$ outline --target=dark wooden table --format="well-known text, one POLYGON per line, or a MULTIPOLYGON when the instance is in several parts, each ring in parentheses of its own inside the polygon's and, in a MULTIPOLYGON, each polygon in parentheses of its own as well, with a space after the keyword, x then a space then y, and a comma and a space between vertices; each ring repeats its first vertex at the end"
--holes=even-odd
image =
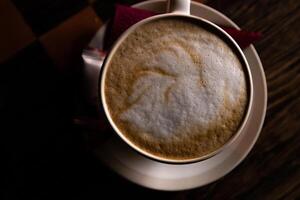
POLYGON ((300 2, 295 0, 279 1, 273 1, 260 0, 256 1, 237 1, 225 5, 220 2, 217 9, 223 12, 244 29, 258 31, 262 32, 264 36, 262 40, 256 43, 255 46, 262 61, 266 75, 268 90, 268 107, 264 126, 260 136, 254 148, 244 162, 231 173, 219 181, 201 189, 193 192, 197 196, 201 196, 216 199, 224 197, 240 199, 293 199, 300 198, 300 90, 300 7, 300 2))
POLYGON ((268 88, 268 107, 264 126, 256 145, 244 161, 230 173, 221 179, 202 188, 178 192, 159 192, 140 187, 123 179, 102 165, 94 156, 87 145, 81 130, 73 125, 71 119, 83 110, 75 106, 81 101, 78 89, 81 70, 80 51, 106 18, 112 15, 113 2, 132 3, 137 1, 124 0, 116 1, 87 0, 41 1, 37 2, 32 0, 24 2, 17 0, 3 0, 0 4, 0 23, 1 27, 0 60, 1 64, 0 81, 1 96, 0 100, 1 122, 1 137, 5 147, 4 166, 4 199, 55 199, 63 197, 69 199, 106 199, 120 196, 125 199, 135 197, 139 199, 149 198, 158 199, 300 199, 300 0, 251 0, 246 1, 228 0, 211 0, 206 2, 224 13, 244 29, 263 32, 263 39, 255 44, 264 66, 268 88))

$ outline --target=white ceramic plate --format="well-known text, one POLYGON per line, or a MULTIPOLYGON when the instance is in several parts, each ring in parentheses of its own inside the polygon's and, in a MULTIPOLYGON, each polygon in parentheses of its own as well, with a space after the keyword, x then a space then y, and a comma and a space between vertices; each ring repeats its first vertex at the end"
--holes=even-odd
MULTIPOLYGON (((189 189, 202 186, 212 182, 224 176, 236 167, 247 155, 255 143, 258 137, 262 127, 265 115, 267 102, 267 90, 265 76, 261 62, 254 47, 252 45, 243 51, 250 67, 253 76, 254 88, 253 104, 250 116, 245 127, 240 136, 231 146, 215 156, 209 159, 197 163, 177 165, 161 163, 147 158, 135 152, 129 147, 116 135, 111 138, 102 146, 94 151, 99 157, 103 161, 116 172, 131 181, 142 186, 154 189, 172 191, 189 189)), ((223 25, 238 28, 232 21, 221 13, 209 7, 199 3, 192 2, 191 9, 191 14, 207 19, 219 25, 223 25)), ((134 7, 150 10, 157 12, 165 12, 166 2, 163 0, 155 0, 142 2, 134 5, 134 7)), ((102 26, 91 42, 89 46, 102 49, 104 32, 106 27, 102 26)))

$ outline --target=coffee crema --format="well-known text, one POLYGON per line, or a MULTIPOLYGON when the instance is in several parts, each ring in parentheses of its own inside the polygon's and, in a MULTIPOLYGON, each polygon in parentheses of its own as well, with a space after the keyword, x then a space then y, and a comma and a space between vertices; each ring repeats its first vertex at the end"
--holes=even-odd
POLYGON ((117 127, 126 138, 139 148, 160 158, 181 160, 198 158, 214 151, 221 147, 235 134, 243 119, 248 100, 246 78, 242 65, 235 53, 222 39, 193 22, 177 19, 159 19, 140 26, 127 36, 117 49, 107 67, 104 83, 104 96, 110 116, 117 127))

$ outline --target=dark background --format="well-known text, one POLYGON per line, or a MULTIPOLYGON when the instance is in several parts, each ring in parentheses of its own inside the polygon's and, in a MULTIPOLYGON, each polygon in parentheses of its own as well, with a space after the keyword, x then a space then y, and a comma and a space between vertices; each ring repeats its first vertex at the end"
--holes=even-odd
POLYGON ((74 199, 104 199, 121 196, 122 198, 189 199, 296 199, 300 197, 300 79, 300 0, 254 0, 248 1, 226 0, 211 0, 206 3, 223 12, 245 30, 260 31, 265 36, 255 46, 261 58, 266 74, 268 89, 268 107, 265 123, 261 134, 254 148, 243 162, 227 176, 205 187, 181 192, 159 192, 143 188, 127 181, 112 172, 100 163, 91 152, 91 144, 87 140, 83 129, 74 125, 71 118, 79 115, 94 114, 91 108, 85 106, 80 87, 82 76, 82 63, 80 53, 95 32, 113 13, 113 6, 115 2, 130 4, 137 2, 133 0, 108 1, 100 0, 0 0, 0 104, 1 144, 4 148, 2 179, 4 183, 3 199, 55 199, 59 198, 74 199))

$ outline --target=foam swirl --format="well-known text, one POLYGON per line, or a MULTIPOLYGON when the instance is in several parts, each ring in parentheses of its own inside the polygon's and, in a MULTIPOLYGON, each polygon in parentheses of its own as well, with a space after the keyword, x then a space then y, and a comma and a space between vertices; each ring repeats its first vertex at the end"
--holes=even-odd
MULTIPOLYGON (((206 135, 212 127, 216 129, 234 131, 242 117, 246 103, 246 85, 245 76, 241 64, 236 56, 224 42, 216 36, 195 25, 173 20, 163 20, 163 21, 146 25, 129 36, 114 55, 114 59, 108 72, 107 91, 110 101, 109 106, 114 119, 124 131, 150 141, 156 138, 159 144, 172 143, 180 138, 186 138, 193 135, 206 135)), ((215 148, 219 144, 213 144, 215 148)))

